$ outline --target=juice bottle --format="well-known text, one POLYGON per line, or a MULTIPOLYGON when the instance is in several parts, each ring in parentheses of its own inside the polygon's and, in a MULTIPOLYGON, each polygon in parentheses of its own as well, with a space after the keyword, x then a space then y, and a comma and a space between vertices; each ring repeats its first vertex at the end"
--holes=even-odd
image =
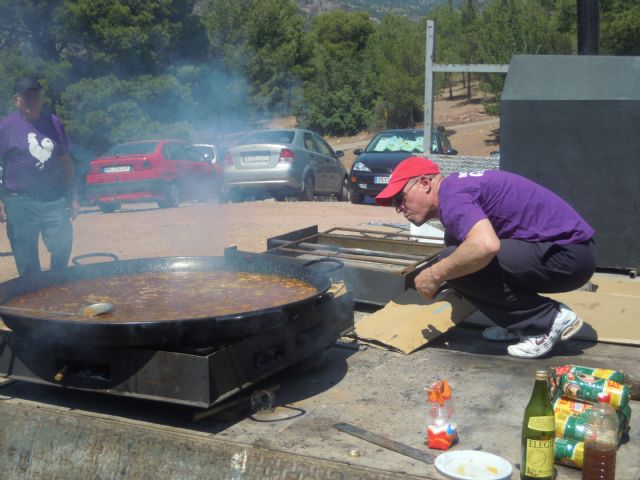
POLYGON ((589 409, 585 431, 585 443, 582 476, 582 480, 614 480, 615 476, 616 455, 618 436, 618 419, 614 408, 609 404, 610 398, 609 393, 601 393, 597 395, 598 404, 589 409))
POLYGON ((548 396, 547 384, 548 376, 546 370, 537 370, 535 382, 531 398, 525 410, 522 431, 522 442, 520 476, 521 480, 553 480, 555 426, 554 411, 548 396))

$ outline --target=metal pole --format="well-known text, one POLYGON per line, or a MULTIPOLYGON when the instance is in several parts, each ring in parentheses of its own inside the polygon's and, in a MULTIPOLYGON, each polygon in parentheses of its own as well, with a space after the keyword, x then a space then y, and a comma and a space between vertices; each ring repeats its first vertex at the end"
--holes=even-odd
POLYGON ((577 29, 578 51, 578 55, 597 55, 599 50, 599 9, 598 0, 577 0, 577 29))
POLYGON ((433 95, 433 65, 435 46, 435 25, 433 20, 427 20, 426 33, 425 71, 424 115, 424 131, 423 150, 425 155, 429 154, 431 150, 433 123, 434 114, 433 109, 434 102, 433 95))

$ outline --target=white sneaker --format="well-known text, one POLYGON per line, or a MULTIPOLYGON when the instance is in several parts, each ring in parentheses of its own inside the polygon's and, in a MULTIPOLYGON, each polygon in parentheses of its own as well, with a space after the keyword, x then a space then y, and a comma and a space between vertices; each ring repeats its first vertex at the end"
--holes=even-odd
POLYGON ((568 339, 577 333, 583 325, 583 320, 574 312, 565 305, 560 303, 560 311, 556 316, 552 325, 550 332, 546 334, 523 337, 520 342, 507 348, 509 355, 520 358, 538 358, 545 355, 550 352, 556 343, 561 340, 563 341, 568 339))
POLYGON ((517 330, 515 331, 511 331, 505 328, 498 326, 494 326, 483 329, 482 336, 486 339, 490 341, 511 341, 520 339, 521 335, 521 331, 517 330))

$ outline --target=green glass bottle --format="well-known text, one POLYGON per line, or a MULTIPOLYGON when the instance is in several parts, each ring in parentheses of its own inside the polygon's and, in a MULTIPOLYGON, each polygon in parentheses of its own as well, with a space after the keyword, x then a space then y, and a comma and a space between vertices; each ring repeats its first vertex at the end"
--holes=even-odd
POLYGON ((525 410, 522 431, 522 444, 520 474, 521 480, 551 480, 553 476, 555 427, 554 412, 548 396, 547 383, 548 375, 546 370, 537 370, 535 382, 531 398, 525 410))

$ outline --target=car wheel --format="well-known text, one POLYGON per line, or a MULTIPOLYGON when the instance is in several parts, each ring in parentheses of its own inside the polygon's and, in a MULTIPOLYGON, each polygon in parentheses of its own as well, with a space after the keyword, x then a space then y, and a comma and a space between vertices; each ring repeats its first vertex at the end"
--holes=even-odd
POLYGON ((98 204, 99 210, 103 213, 111 213, 117 210, 122 206, 119 202, 102 202, 98 204))
POLYGON ((313 201, 314 197, 314 181, 312 175, 307 175, 304 180, 303 190, 300 194, 299 199, 302 201, 313 201))
POLYGON ((274 199, 278 202, 282 202, 286 201, 286 195, 282 194, 276 194, 275 196, 274 194, 274 199))
POLYGON ((350 202, 353 204, 359 204, 363 203, 364 197, 363 199, 363 195, 352 192, 350 194, 350 202))
POLYGON ((158 202, 159 208, 173 208, 178 206, 180 202, 180 193, 178 185, 175 183, 170 183, 167 188, 165 192, 164 199, 158 202))
POLYGON ((337 196, 339 202, 340 201, 348 201, 350 198, 350 191, 349 182, 347 177, 344 177, 342 186, 340 191, 337 196))

